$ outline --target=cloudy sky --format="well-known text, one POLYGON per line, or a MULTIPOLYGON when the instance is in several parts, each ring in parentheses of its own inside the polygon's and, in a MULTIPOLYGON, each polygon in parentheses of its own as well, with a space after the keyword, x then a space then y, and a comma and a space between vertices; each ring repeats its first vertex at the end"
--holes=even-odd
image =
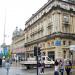
POLYGON ((24 29, 25 24, 26 20, 29 20, 27 19, 31 17, 30 16, 36 12, 39 8, 45 4, 48 0, 0 0, 0 46, 3 42, 3 38, 4 28, 4 23, 5 25, 5 29, 6 39, 5 40, 6 44, 11 44, 11 40, 12 34, 16 27, 17 26, 20 28, 24 29), (6 15, 6 19, 5 21, 5 17, 6 15))

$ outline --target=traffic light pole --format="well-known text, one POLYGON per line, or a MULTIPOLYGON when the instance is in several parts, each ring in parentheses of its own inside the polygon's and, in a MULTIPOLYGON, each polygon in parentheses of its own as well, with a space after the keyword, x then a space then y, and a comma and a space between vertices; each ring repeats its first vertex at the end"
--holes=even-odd
POLYGON ((36 56, 37 64, 37 75, 39 75, 39 57, 41 54, 40 50, 41 51, 39 46, 38 48, 38 45, 34 47, 34 56, 36 56))
POLYGON ((37 49, 37 57, 36 55, 37 63, 37 75, 38 75, 38 46, 37 49))
POLYGON ((38 75, 38 55, 36 56, 37 60, 37 75, 38 75))

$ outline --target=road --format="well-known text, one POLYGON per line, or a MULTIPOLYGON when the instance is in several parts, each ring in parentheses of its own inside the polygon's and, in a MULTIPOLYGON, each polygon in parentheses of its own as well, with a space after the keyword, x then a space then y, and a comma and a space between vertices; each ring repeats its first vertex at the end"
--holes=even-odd
MULTIPOLYGON (((9 75, 38 75, 36 73, 36 69, 28 70, 23 69, 19 67, 11 67, 9 71, 9 75)), ((43 74, 39 74, 42 75, 55 75, 52 73, 54 73, 52 69, 48 68, 49 69, 45 69, 45 73, 43 74)), ((0 68, 0 75, 7 75, 7 72, 5 68, 0 68)), ((70 75, 75 75, 75 72, 72 74, 70 75)), ((66 75, 65 73, 64 75, 66 75)))
MULTIPOLYGON (((15 67, 11 66, 9 71, 9 75, 38 75, 36 73, 36 69, 33 69, 27 70, 23 67, 18 65, 19 66, 13 66, 15 67)), ((44 74, 39 74, 42 75, 55 75, 52 73, 54 73, 53 69, 49 68, 47 68, 46 67, 45 72, 44 74)), ((0 75, 7 75, 7 71, 6 70, 4 67, 0 67, 0 75)), ((75 75, 75 69, 73 73, 73 74, 70 75, 75 75)), ((66 75, 65 73, 64 75, 66 75)))
MULTIPOLYGON (((20 67, 11 67, 9 71, 9 75, 38 75, 36 73, 36 69, 28 70, 23 69, 20 67)), ((0 68, 0 75, 7 75, 7 70, 4 68, 0 68)), ((54 72, 49 70, 50 69, 45 69, 45 73, 42 75, 54 75, 52 73, 54 72)))

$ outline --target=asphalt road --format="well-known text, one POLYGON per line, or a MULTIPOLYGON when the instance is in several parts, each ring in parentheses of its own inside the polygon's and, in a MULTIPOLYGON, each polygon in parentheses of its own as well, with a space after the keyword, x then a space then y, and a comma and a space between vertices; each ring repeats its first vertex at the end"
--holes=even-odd
MULTIPOLYGON (((9 74, 8 75, 38 75, 36 73, 36 69, 33 69, 27 70, 21 67, 10 67, 9 72, 9 74)), ((41 75, 55 75, 52 73, 54 73, 53 69, 47 68, 46 67, 44 74, 38 74, 41 75)), ((0 68, 0 75, 7 75, 7 71, 4 67, 2 68, 0 68)), ((70 75, 75 75, 75 72, 72 74, 70 75)), ((65 73, 64 75, 66 75, 65 73)))
MULTIPOLYGON (((27 70, 23 69, 20 67, 11 67, 9 70, 9 74, 8 75, 38 75, 36 73, 36 69, 27 70)), ((5 68, 0 68, 0 75, 7 75, 7 71, 5 68)), ((45 73, 41 75, 54 75, 52 73, 54 72, 49 70, 51 69, 45 69, 45 73)))
MULTIPOLYGON (((25 69, 25 65, 24 67, 22 66, 18 63, 16 64, 17 63, 13 63, 10 68, 9 70, 9 74, 8 75, 37 75, 37 73, 36 69, 32 69, 28 70, 25 69)), ((54 69, 50 68, 46 68, 44 74, 38 74, 41 75, 54 75, 54 69)), ((7 70, 3 67, 0 67, 0 75, 7 75, 7 70)), ((71 73, 74 73, 70 75, 75 75, 75 68, 73 72, 71 73)), ((66 73, 63 74, 66 75, 66 73)))

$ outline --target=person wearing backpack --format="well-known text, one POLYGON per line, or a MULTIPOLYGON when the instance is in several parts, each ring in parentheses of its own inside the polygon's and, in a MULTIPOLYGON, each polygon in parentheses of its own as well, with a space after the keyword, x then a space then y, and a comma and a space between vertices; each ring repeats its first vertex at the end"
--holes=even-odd
POLYGON ((65 66, 65 70, 67 75, 70 75, 72 66, 72 64, 70 60, 67 60, 65 66))

